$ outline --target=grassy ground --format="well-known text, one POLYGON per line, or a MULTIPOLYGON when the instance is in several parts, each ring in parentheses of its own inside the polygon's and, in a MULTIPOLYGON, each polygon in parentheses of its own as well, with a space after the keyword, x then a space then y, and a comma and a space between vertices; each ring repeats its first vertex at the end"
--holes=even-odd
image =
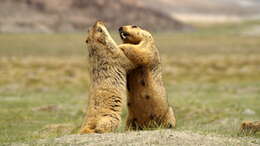
MULTIPOLYGON (((229 24, 221 26, 199 26, 199 30, 194 32, 176 33, 153 33, 159 47, 163 61, 164 69, 164 79, 170 103, 176 109, 178 131, 187 130, 205 134, 212 133, 233 137, 244 136, 238 134, 240 123, 244 120, 260 120, 260 47, 259 34, 248 33, 252 27, 259 26, 260 22, 252 22, 236 25, 229 24)), ((0 143, 25 142, 29 142, 41 138, 47 138, 59 136, 67 134, 76 133, 82 121, 84 115, 88 84, 89 84, 86 55, 87 52, 84 45, 85 34, 0 34, 0 143)), ((260 138, 259 133, 250 136, 256 138, 260 138)), ((123 132, 124 123, 118 131, 123 132)), ((127 110, 122 115, 125 120, 127 110)), ((118 35, 114 33, 114 37, 119 40, 118 35)))

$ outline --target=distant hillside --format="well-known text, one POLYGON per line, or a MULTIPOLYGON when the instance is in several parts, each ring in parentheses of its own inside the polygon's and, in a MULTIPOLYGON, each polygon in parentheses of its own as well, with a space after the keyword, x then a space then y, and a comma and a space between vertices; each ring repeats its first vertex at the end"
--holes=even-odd
POLYGON ((147 7, 164 12, 176 18, 185 22, 193 21, 202 22, 207 22, 211 21, 214 22, 221 21, 225 22, 230 21, 238 21, 254 19, 260 19, 260 0, 143 0, 143 2, 147 7))
POLYGON ((139 25, 145 28, 153 31, 164 30, 170 30, 172 31, 188 29, 191 27, 183 24, 165 13, 149 8, 145 4, 138 0, 0 0, 1 3, 0 8, 0 32, 72 32, 85 30, 97 20, 103 20, 111 27, 115 29, 122 25, 131 24, 139 25))
POLYGON ((164 11, 175 13, 191 13, 210 14, 215 14, 230 15, 245 16, 249 16, 260 15, 260 1, 258 0, 143 0, 144 4, 149 7, 157 9, 164 11))

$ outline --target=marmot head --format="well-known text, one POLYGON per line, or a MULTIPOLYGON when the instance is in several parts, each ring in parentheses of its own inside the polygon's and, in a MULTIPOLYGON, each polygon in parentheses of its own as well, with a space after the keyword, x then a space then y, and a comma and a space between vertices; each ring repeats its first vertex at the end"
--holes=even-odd
POLYGON ((244 129, 252 128, 253 126, 253 122, 251 121, 243 121, 241 125, 241 128, 244 129))
POLYGON ((116 56, 120 56, 121 52, 122 53, 115 42, 110 35, 105 25, 102 21, 97 21, 88 31, 88 36, 86 40, 87 45, 90 47, 88 47, 90 54, 89 52, 90 57, 94 53, 98 54, 99 58, 101 56, 104 58, 108 58, 112 56, 114 57, 116 56), (108 55, 109 54, 111 55, 108 55))
POLYGON ((119 28, 119 30, 120 36, 122 40, 124 43, 139 44, 142 40, 147 39, 152 40, 152 36, 148 31, 144 30, 141 28, 137 26, 133 25, 125 25, 127 26, 123 26, 119 28))
POLYGON ((86 42, 87 44, 91 42, 99 42, 101 46, 102 45, 106 45, 106 38, 110 36, 108 30, 106 28, 105 24, 101 21, 97 21, 88 31, 88 38, 87 36, 86 42))

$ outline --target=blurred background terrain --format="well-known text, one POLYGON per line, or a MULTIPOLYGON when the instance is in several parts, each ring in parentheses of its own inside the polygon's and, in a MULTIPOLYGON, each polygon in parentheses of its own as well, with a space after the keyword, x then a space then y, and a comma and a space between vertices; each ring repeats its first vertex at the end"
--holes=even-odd
POLYGON ((197 22, 210 23, 208 22, 214 23, 218 22, 220 23, 232 21, 236 22, 239 21, 254 19, 260 18, 260 1, 258 0, 150 0, 146 0, 147 6, 151 7, 157 10, 160 10, 180 20, 187 22, 197 22))
POLYGON ((143 5, 143 2, 136 0, 120 0, 115 2, 114 0, 67 0, 2 0, 1 7, 1 24, 0 30, 3 32, 20 31, 28 31, 57 32, 69 32, 80 31, 84 30, 91 25, 97 20, 101 20, 105 21, 114 28, 117 28, 118 26, 128 24, 134 22, 138 25, 141 25, 153 30, 172 29, 180 29, 180 30, 184 29, 184 25, 170 16, 162 12, 143 5))
MULTIPOLYGON (((15 142, 26 142, 30 143, 41 138, 52 138, 64 135, 76 133, 84 116, 89 84, 87 55, 87 51, 85 43, 86 31, 96 20, 102 20, 106 22, 111 33, 117 44, 121 43, 117 30, 119 26, 127 24, 135 24, 152 32, 161 55, 163 63, 163 76, 169 99, 169 103, 175 108, 177 119, 177 131, 190 131, 195 133, 223 135, 227 137, 243 138, 247 135, 251 138, 250 142, 259 144, 259 133, 244 135, 239 132, 240 123, 244 120, 260 120, 260 4, 258 0, 132 0, 4 0, 0 0, 0 133, 0 143, 9 144, 15 142)), ((128 110, 123 111, 122 117, 124 121, 128 110)), ((118 132, 124 132, 124 123, 118 132)))
POLYGON ((260 2, 257 0, 205 0, 201 1, 197 0, 146 0, 142 1, 134 0, 117 0, 116 2, 112 0, 98 0, 94 1, 90 0, 21 0, 1 0, 0 11, 0 31, 3 32, 54 32, 68 32, 81 31, 92 24, 97 20, 101 20, 105 21, 114 28, 116 28, 120 25, 128 24, 134 22, 151 30, 179 30, 188 29, 190 28, 177 20, 180 20, 187 22, 223 22, 249 20, 259 18, 260 8, 260 2))

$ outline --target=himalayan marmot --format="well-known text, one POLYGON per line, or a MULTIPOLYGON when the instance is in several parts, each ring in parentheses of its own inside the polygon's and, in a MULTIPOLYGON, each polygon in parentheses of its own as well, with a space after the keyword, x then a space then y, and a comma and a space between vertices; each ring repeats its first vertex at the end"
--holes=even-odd
POLYGON ((89 64, 90 80, 90 85, 88 103, 87 110, 84 122, 80 131, 81 134, 88 133, 100 133, 111 132, 118 128, 120 124, 121 120, 121 116, 120 116, 123 106, 126 101, 127 96, 126 81, 127 72, 135 67, 118 46, 111 37, 103 22, 98 21, 90 28, 88 32, 88 36, 86 41, 88 49, 89 57, 89 64))
POLYGON ((243 121, 240 128, 241 132, 248 134, 255 134, 256 132, 260 132, 260 121, 243 121))
POLYGON ((176 122, 175 115, 173 109, 169 106, 166 95, 166 91, 162 79, 162 75, 161 62, 158 49, 155 45, 154 39, 151 34, 147 31, 137 26, 127 25, 119 28, 120 36, 124 44, 119 45, 120 48, 125 54, 137 67, 127 73, 128 104, 128 115, 126 124, 126 128, 130 129, 134 129, 154 128, 158 127, 167 128, 172 128, 176 126, 176 122))

